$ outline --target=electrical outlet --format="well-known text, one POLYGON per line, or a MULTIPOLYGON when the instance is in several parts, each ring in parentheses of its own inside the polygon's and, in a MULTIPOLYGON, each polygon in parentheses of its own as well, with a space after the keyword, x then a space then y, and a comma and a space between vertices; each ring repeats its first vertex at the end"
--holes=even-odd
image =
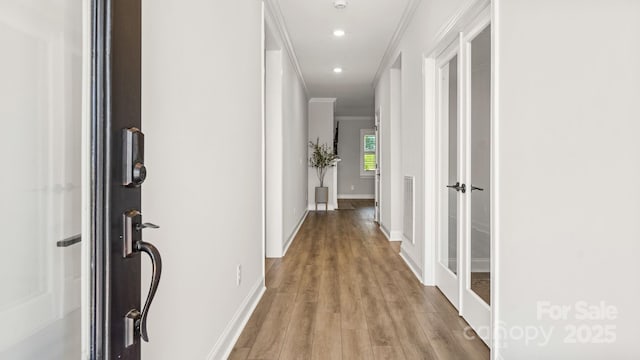
POLYGON ((293 207, 293 215, 295 216, 297 213, 297 208, 295 207, 293 207))
POLYGON ((236 285, 239 286, 240 286, 242 277, 242 268, 240 264, 238 265, 237 266, 237 272, 236 285))
POLYGON ((354 191, 355 189, 355 187, 352 183, 351 187, 351 191, 354 191))

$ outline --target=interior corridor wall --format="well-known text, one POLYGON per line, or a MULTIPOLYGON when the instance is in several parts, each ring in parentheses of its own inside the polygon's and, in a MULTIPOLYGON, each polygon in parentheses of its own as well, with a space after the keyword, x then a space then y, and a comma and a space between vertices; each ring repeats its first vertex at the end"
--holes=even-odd
POLYGON ((360 167, 361 163, 360 159, 361 153, 361 130, 373 130, 375 125, 374 119, 370 117, 361 117, 353 118, 343 117, 342 119, 338 118, 339 125, 338 138, 338 154, 342 160, 338 164, 338 198, 347 198, 374 199, 374 175, 365 177, 361 176, 360 167))
POLYGON ((431 268, 424 269, 425 252, 433 253, 435 244, 431 233, 434 229, 425 229, 423 220, 432 212, 434 198, 425 198, 425 143, 423 65, 424 54, 429 52, 435 45, 435 40, 439 30, 445 25, 464 4, 467 0, 421 0, 394 53, 389 58, 389 63, 383 65, 382 75, 376 84, 376 108, 380 107, 384 110, 390 103, 390 92, 384 88, 390 85, 390 81, 386 79, 394 61, 402 53, 401 90, 401 102, 400 106, 401 116, 401 176, 415 176, 415 213, 416 223, 414 242, 402 241, 401 253, 416 273, 428 284, 433 284, 433 273, 431 268))
POLYGON ((291 58, 268 7, 265 14, 267 59, 266 96, 266 112, 267 200, 267 257, 281 257, 292 240, 298 226, 303 219, 307 209, 307 190, 308 176, 307 149, 308 119, 306 90, 292 63, 291 58))
MULTIPOLYGON (((142 108, 146 147, 145 159, 149 174, 144 186, 142 211, 145 220, 159 224, 161 229, 145 232, 145 238, 157 245, 162 254, 164 266, 158 292, 149 312, 149 343, 143 343, 143 358, 156 360, 173 359, 209 359, 223 357, 221 352, 232 338, 243 313, 263 288, 262 143, 262 14, 260 1, 244 0, 227 2, 166 0, 162 1, 143 1, 142 56, 142 108), (236 285, 237 265, 241 265, 241 283, 236 285)), ((150 278, 150 265, 146 260, 143 264, 143 279, 150 278)), ((143 287, 143 297, 149 288, 143 287)))
POLYGON ((632 0, 535 1, 523 0, 498 0, 496 4, 498 75, 497 93, 498 173, 498 220, 496 224, 498 266, 496 303, 498 310, 496 320, 504 327, 531 326, 554 332, 547 341, 540 336, 529 342, 512 336, 500 340, 499 355, 506 359, 640 359, 638 339, 640 284, 637 277, 640 272, 640 188, 636 185, 640 174, 640 106, 640 2, 632 0), (579 319, 585 305, 605 310, 590 320, 579 319), (568 308, 566 316, 554 319, 548 312, 551 306, 568 308), (571 334, 570 326, 582 329, 577 337, 571 334))
POLYGON ((308 159, 308 101, 304 87, 293 66, 288 56, 285 55, 283 60, 283 87, 284 161, 283 190, 284 198, 284 236, 285 247, 289 245, 293 238, 294 233, 307 210, 308 159))
POLYGON ((400 67, 401 57, 393 67, 383 73, 376 88, 376 110, 380 110, 380 144, 381 148, 380 155, 381 178, 380 205, 380 226, 390 240, 397 241, 402 240, 403 213, 403 188, 402 164, 401 105, 401 71, 400 67))

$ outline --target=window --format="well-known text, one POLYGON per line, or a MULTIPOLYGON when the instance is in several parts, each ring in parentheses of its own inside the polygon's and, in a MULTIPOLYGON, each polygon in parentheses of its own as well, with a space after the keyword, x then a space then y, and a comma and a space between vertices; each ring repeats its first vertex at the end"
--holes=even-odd
POLYGON ((373 129, 362 129, 360 133, 360 175, 364 177, 374 176, 377 167, 376 152, 377 141, 375 133, 373 129))

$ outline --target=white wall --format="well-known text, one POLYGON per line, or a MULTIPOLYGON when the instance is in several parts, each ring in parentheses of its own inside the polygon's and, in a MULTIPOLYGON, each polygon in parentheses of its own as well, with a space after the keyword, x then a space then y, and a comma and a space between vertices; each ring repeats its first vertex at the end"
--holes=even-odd
POLYGON ((379 161, 381 189, 379 202, 380 208, 380 223, 381 227, 391 240, 398 241, 402 239, 403 202, 402 183, 402 148, 401 143, 402 139, 401 118, 401 58, 398 59, 392 68, 384 71, 376 87, 376 110, 380 110, 380 129, 379 134, 380 157, 379 161))
POLYGON ((628 0, 539 1, 519 0, 499 0, 496 5, 497 54, 498 60, 497 154, 499 165, 497 177, 498 217, 495 227, 498 263, 498 288, 494 297, 498 306, 497 320, 508 326, 524 325, 541 326, 547 331, 554 326, 555 332, 546 346, 528 345, 522 340, 509 339, 501 345, 500 355, 505 359, 640 359, 637 327, 640 322, 640 285, 638 281, 640 248, 640 188, 636 184, 640 174, 640 107, 640 2, 628 0), (595 340, 601 326, 615 325, 616 342, 610 344, 572 344, 565 341, 568 335, 565 325, 584 326, 587 340, 595 340), (607 304, 617 308, 617 320, 576 320, 576 301, 585 301, 591 305, 607 304), (540 301, 571 308, 566 321, 553 321, 545 314, 538 318, 537 307, 540 301))
MULTIPOLYGON (((143 92, 143 126, 146 136, 146 163, 149 173, 143 192, 143 219, 159 224, 162 228, 145 234, 146 240, 155 243, 162 253, 164 266, 158 293, 149 313, 149 343, 143 343, 143 358, 148 359, 202 359, 224 356, 213 351, 228 346, 237 328, 229 327, 233 321, 243 317, 243 305, 250 305, 263 286, 262 153, 262 104, 261 3, 257 1, 190 1, 188 6, 182 1, 143 1, 143 92), (242 282, 236 286, 236 268, 242 264, 242 282)), ((150 277, 149 264, 144 262, 144 278, 150 277)))
POLYGON ((360 173, 360 164, 361 147, 360 130, 365 129, 374 129, 375 123, 374 119, 370 117, 359 117, 357 118, 338 118, 339 122, 338 143, 338 154, 342 160, 338 164, 338 197, 351 198, 373 198, 374 194, 374 176, 362 177, 360 173))
MULTIPOLYGON (((559 1, 496 0, 494 7, 498 80, 495 91, 498 98, 496 153, 498 168, 492 189, 498 193, 493 222, 495 248, 493 254, 496 280, 492 302, 497 333, 504 337, 494 343, 493 357, 497 359, 634 359, 640 357, 636 337, 640 314, 637 304, 640 294, 637 276, 640 272, 640 229, 636 225, 640 216, 640 188, 632 184, 640 176, 639 109, 636 102, 640 97, 640 2, 627 0, 599 1, 559 1), (607 325, 614 326, 615 341, 611 344, 572 344, 565 341, 569 334, 566 325, 582 326, 591 341, 607 325), (576 303, 584 300, 589 305, 615 306, 617 318, 588 321, 576 319, 576 303), (537 310, 542 300, 560 306, 569 306, 567 320, 553 320, 537 310), (525 339, 515 339, 519 331, 537 331, 538 336, 527 343, 525 339), (546 345, 540 331, 554 332, 546 345)), ((428 215, 433 199, 425 198, 424 190, 429 181, 422 173, 424 160, 423 147, 430 145, 424 141, 422 65, 423 55, 432 51, 437 33, 466 1, 423 0, 395 52, 402 53, 402 173, 416 176, 416 219, 428 215)), ((417 266, 423 263, 422 254, 431 255, 432 241, 425 243, 425 229, 416 227, 416 245, 402 243, 403 254, 417 266)), ((387 75, 383 74, 376 88, 377 103, 389 102, 387 75)))
POLYGON ((308 112, 307 107, 308 101, 305 90, 288 57, 284 56, 283 83, 284 165, 283 185, 284 191, 284 247, 288 246, 293 239, 294 233, 307 210, 308 156, 308 112))
MULTIPOLYGON (((462 0, 424 0, 419 5, 398 46, 395 51, 376 85, 376 108, 381 107, 384 114, 391 101, 391 96, 387 86, 391 87, 390 74, 392 63, 401 54, 400 88, 401 98, 400 110, 401 116, 400 126, 401 130, 400 151, 402 155, 401 164, 401 176, 415 176, 415 219, 426 219, 426 206, 432 207, 433 199, 425 199, 424 149, 425 145, 423 70, 423 58, 435 45, 436 36, 441 27, 447 22, 466 1, 462 0)), ((425 228, 422 221, 418 221, 415 231, 415 244, 403 240, 401 251, 417 273, 425 275, 424 282, 433 283, 432 273, 423 269, 425 249, 430 255, 434 248, 433 238, 428 236, 428 243, 425 244, 425 228)), ((382 221, 392 220, 386 213, 383 206, 382 221)), ((397 226, 401 230, 401 220, 397 226)), ((397 198, 390 195, 391 200, 397 198)))
MULTIPOLYGON (((325 143, 332 148, 333 146, 335 99, 319 98, 313 98, 309 100, 308 109, 308 140, 315 142, 319 139, 321 145, 325 143)), ((329 204, 328 209, 331 210, 337 208, 337 184, 336 167, 331 167, 326 173, 324 184, 325 187, 329 187, 329 204)), ((308 203, 309 209, 315 209, 315 187, 320 185, 314 168, 308 167, 308 203)), ((324 209, 324 205, 319 205, 318 209, 324 209)))
MULTIPOLYGON (((265 54, 265 121, 266 181, 266 257, 282 257, 283 251, 284 233, 283 229, 284 223, 284 189, 283 185, 284 169, 283 89, 283 61, 282 50, 267 50, 265 54)), ((267 49, 270 49, 269 44, 267 35, 267 49)))
POLYGON ((303 219, 307 209, 307 185, 308 181, 307 146, 308 123, 307 116, 307 99, 304 86, 296 72, 273 17, 267 9, 265 18, 266 23, 266 113, 267 199, 267 221, 266 226, 267 234, 266 257, 282 257, 295 234, 296 229, 303 219))

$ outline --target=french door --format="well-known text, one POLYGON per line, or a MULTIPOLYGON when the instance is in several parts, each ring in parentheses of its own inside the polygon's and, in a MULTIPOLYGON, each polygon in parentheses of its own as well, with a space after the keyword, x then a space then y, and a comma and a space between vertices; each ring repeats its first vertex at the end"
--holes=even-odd
POLYGON ((465 185, 460 183, 462 172, 461 160, 462 146, 459 116, 459 101, 458 82, 460 52, 458 41, 450 45, 436 61, 437 91, 438 97, 437 102, 438 106, 440 157, 439 161, 438 194, 439 211, 438 216, 438 246, 436 268, 436 282, 441 290, 454 305, 459 309, 460 287, 460 238, 462 234, 462 199, 457 195, 462 191, 466 192, 465 185))
POLYGON ((156 227, 141 220, 140 205, 141 186, 147 176, 144 161, 144 136, 141 130, 140 104, 141 94, 141 13, 140 0, 85 0, 36 1, 0 0, 0 45, 3 54, 0 58, 0 164, 3 170, 0 179, 0 287, 0 359, 140 359, 140 341, 154 337, 146 332, 146 319, 161 273, 160 255, 154 246, 142 240, 142 229, 156 227), (140 259, 143 253, 150 255, 153 271, 151 288, 142 305, 140 259))
POLYGON ((490 17, 487 12, 459 34, 458 38, 436 59, 438 137, 439 141, 438 212, 438 230, 436 276, 436 284, 485 343, 490 344, 491 324, 491 198, 492 150, 491 106, 492 102, 491 41, 490 17))

